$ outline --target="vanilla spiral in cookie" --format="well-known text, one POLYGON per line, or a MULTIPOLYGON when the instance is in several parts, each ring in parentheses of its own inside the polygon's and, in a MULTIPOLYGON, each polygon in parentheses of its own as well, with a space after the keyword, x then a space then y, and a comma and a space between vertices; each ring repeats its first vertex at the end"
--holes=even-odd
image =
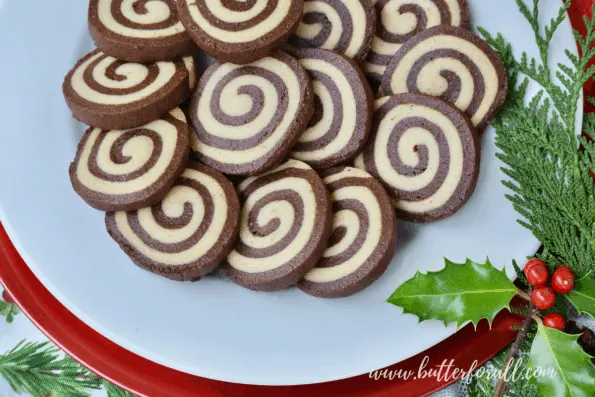
POLYGON ((343 54, 358 61, 364 59, 371 45, 376 21, 376 14, 371 0, 305 0, 302 19, 297 31, 289 40, 289 44, 301 48, 313 47, 335 51, 343 54))
POLYGON ((189 96, 196 83, 193 57, 188 57, 172 62, 160 62, 145 64, 121 61, 95 50, 79 61, 66 77, 63 86, 64 95, 75 117, 81 121, 93 126, 105 129, 117 129, 137 127, 161 116, 178 105, 189 96))
POLYGON ((394 210, 387 194, 381 184, 365 171, 349 167, 336 167, 322 172, 323 181, 331 194, 333 209, 333 230, 328 245, 316 267, 307 273, 303 280, 298 283, 299 288, 313 295, 328 297, 348 296, 363 289, 379 277, 386 269, 394 251, 396 239, 396 227, 394 210))
POLYGON ((275 169, 261 176, 248 178, 239 185, 238 190, 242 206, 239 237, 234 250, 228 256, 223 269, 233 281, 248 288, 259 290, 274 290, 283 288, 296 282, 315 264, 324 249, 330 228, 330 204, 324 185, 316 173, 304 163, 294 160, 290 160, 275 169))
POLYGON ((450 25, 468 28, 469 22, 469 11, 465 0, 374 0, 376 10, 378 17, 375 37, 372 43, 372 47, 363 66, 368 77, 376 82, 380 82, 386 68, 393 56, 405 42, 424 30, 437 25, 450 25))
POLYGON ((70 176, 75 191, 93 207, 102 210, 125 210, 134 209, 153 204, 162 198, 182 170, 190 149, 188 126, 183 112, 178 107, 161 119, 135 129, 106 131, 92 127, 84 134, 79 144, 75 159, 70 168, 70 176))
POLYGON ((291 153, 291 157, 305 162, 317 169, 330 167, 334 165, 351 159, 360 152, 368 136, 371 125, 372 113, 372 95, 363 75, 353 62, 341 55, 329 51, 318 49, 301 49, 295 51, 295 55, 302 65, 312 78, 315 97, 314 113, 305 132, 301 136, 291 153))
POLYGON ((506 70, 500 58, 485 41, 467 30, 449 26, 440 26, 425 31, 403 46, 390 63, 382 80, 382 90, 385 95, 409 92, 437 96, 455 105, 467 115, 481 133, 506 100, 508 80, 506 70))
POLYGON ((230 250, 236 236, 239 211, 239 201, 230 182, 214 170, 192 161, 184 170, 163 200, 156 205, 129 212, 121 211, 106 214, 106 223, 109 234, 117 241, 136 264, 149 270, 174 279, 183 280, 192 280, 213 270, 230 250))
POLYGON ((215 63, 202 76, 190 107, 190 114, 198 137, 197 156, 201 161, 224 173, 248 175, 270 169, 282 161, 298 138, 307 123, 313 107, 313 98, 310 81, 305 72, 295 59, 284 53, 279 52, 248 65, 236 65, 229 63, 215 63))
POLYGON ((176 0, 92 0, 89 7, 96 12, 99 19, 103 26, 114 33, 125 37, 136 38, 155 39, 174 36, 186 32, 178 18, 176 9, 173 3, 176 0))
POLYGON ((479 160, 478 137, 470 122, 458 109, 441 99, 417 94, 403 94, 390 97, 376 111, 370 142, 355 163, 358 168, 364 169, 381 180, 393 198, 399 218, 415 221, 429 221, 443 218, 457 211, 467 200, 474 190, 478 174, 479 160))

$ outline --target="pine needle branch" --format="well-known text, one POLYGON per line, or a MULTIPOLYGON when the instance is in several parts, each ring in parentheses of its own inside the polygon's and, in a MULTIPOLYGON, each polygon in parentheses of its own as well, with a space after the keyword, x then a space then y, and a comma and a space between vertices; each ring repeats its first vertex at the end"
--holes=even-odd
POLYGON ((27 393, 34 397, 47 395, 51 391, 53 397, 89 397, 91 390, 100 389, 102 381, 70 358, 61 356, 59 350, 48 342, 36 343, 21 341, 11 350, 0 356, 0 374, 16 393, 27 393))
POLYGON ((107 381, 103 380, 103 385, 107 393, 108 397, 134 397, 133 395, 121 389, 107 381))

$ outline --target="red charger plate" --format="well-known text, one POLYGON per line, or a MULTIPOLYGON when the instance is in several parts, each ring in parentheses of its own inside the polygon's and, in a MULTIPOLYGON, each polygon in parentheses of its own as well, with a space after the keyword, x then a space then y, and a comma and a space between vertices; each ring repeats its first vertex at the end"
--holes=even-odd
MULTIPOLYGON (((420 366, 426 371, 437 368, 443 363, 462 370, 480 366, 512 342, 517 333, 510 328, 523 323, 519 317, 504 310, 497 316, 491 327, 483 320, 476 329, 470 324, 436 346, 409 359, 387 368, 394 373, 412 371, 413 375, 407 379, 399 378, 374 380, 368 374, 343 380, 320 384, 282 387, 250 386, 216 381, 191 375, 162 366, 137 355, 110 341, 86 325, 63 306, 40 282, 29 269, 9 240, 4 228, 0 224, 0 279, 22 310, 40 330, 57 345, 78 361, 102 377, 139 396, 156 397, 233 397, 238 396, 279 397, 345 396, 388 397, 416 397, 428 395, 459 379, 462 375, 454 376, 443 371, 442 376, 418 377, 420 366), (424 364, 425 356, 430 359, 424 364)), ((582 19, 583 15, 590 15, 594 0, 573 0, 569 13, 573 26, 584 34, 585 28, 582 19)), ((585 88, 585 94, 595 96, 595 85, 591 81, 585 88)), ((586 104, 586 110, 595 111, 595 107, 586 104)))

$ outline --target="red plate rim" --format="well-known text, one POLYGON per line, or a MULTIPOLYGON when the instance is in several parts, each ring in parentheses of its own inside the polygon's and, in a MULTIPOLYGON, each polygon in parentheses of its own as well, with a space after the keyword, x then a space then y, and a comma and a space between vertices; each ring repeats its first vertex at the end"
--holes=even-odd
MULTIPOLYGON (((453 363, 453 367, 465 370, 485 363, 512 341, 517 333, 510 326, 520 325, 522 320, 504 310, 497 316, 491 327, 483 320, 476 329, 470 324, 432 348, 398 364, 388 367, 388 371, 413 371, 413 376, 408 379, 386 379, 374 380, 367 375, 321 384, 279 387, 241 385, 211 380, 188 374, 160 365, 135 354, 112 342, 89 327, 71 313, 47 290, 33 274, 15 249, 0 223, 0 280, 25 314, 48 338, 82 364, 109 381, 139 396, 156 397, 221 397, 244 396, 275 397, 282 395, 287 397, 336 396, 352 395, 374 397, 413 397, 424 396, 436 391, 457 380, 460 377, 417 377, 418 371, 426 356, 430 358, 424 369, 436 368, 444 362, 453 363)), ((592 0, 573 0, 569 13, 574 27, 584 33, 582 16, 591 14, 592 0)), ((586 89, 595 95, 595 84, 591 83, 586 89)), ((587 109, 595 109, 587 104, 587 109)))

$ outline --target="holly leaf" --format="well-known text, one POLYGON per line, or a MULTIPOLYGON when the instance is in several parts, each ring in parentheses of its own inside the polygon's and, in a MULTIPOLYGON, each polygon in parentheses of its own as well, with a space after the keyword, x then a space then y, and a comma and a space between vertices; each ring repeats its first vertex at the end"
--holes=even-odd
POLYGON ((474 262, 468 259, 462 264, 455 263, 445 258, 445 268, 439 271, 425 274, 417 272, 415 276, 397 288, 387 301, 404 309, 404 313, 409 313, 418 316, 421 321, 425 320, 436 319, 441 321, 446 325, 454 322, 458 326, 469 321, 476 325, 482 318, 487 318, 490 323, 503 308, 509 308, 510 302, 518 290, 507 276, 504 270, 497 270, 488 260, 483 264, 474 262))
POLYGON ((584 277, 578 280, 576 280, 574 288, 566 297, 571 304, 576 308, 579 313, 586 313, 595 319, 595 276, 594 278, 591 272, 584 277))
POLYGON ((527 365, 532 371, 530 382, 537 386, 540 395, 551 397, 565 397, 569 396, 576 397, 583 396, 587 397, 595 395, 595 367, 591 361, 592 357, 585 353, 577 342, 579 335, 570 335, 555 329, 546 327, 541 324, 538 327, 538 332, 533 342, 527 365))

